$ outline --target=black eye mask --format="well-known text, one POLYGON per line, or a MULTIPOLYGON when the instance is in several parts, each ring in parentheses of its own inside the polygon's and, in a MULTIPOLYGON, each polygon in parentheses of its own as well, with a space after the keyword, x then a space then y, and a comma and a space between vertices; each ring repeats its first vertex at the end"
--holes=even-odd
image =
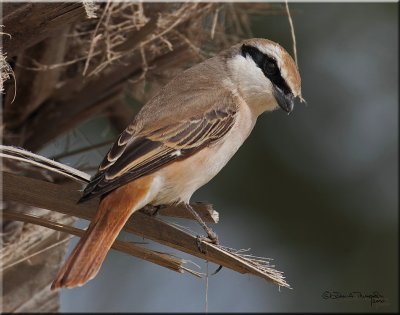
POLYGON ((249 55, 263 72, 266 77, 278 88, 285 94, 290 94, 292 93, 289 87, 281 75, 279 68, 275 59, 261 52, 255 47, 247 45, 243 45, 241 49, 242 56, 246 58, 247 55, 249 55))

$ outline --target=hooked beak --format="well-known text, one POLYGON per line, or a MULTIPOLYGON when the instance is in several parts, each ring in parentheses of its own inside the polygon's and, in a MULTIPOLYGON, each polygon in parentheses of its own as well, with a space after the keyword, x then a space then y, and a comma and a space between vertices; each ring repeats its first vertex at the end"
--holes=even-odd
POLYGON ((274 85, 273 93, 276 100, 278 104, 283 110, 289 114, 293 111, 294 105, 294 95, 291 93, 286 94, 279 88, 275 86, 274 85))

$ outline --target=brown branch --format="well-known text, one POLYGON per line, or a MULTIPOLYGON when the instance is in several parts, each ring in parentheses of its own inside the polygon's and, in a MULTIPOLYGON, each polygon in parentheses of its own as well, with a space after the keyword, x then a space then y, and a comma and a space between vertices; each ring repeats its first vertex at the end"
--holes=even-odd
MULTIPOLYGON (((196 236, 191 235, 172 225, 159 219, 147 215, 137 211, 129 220, 124 228, 125 231, 136 234, 203 259, 222 265, 241 273, 250 273, 282 286, 289 287, 280 273, 269 266, 263 270, 250 259, 246 259, 226 250, 221 247, 201 241, 201 246, 207 254, 204 254, 198 250, 198 245, 199 241, 196 236)), ((4 184, 4 200, 16 201, 28 205, 43 208, 89 220, 93 217, 97 207, 97 200, 91 200, 82 205, 75 202, 76 198, 70 198, 79 193, 73 190, 64 191, 62 186, 45 182, 7 173, 3 173, 4 184)))
MULTIPOLYGON (((149 216, 140 212, 136 212, 128 221, 124 228, 125 231, 136 234, 203 259, 219 264, 241 273, 248 273, 256 275, 281 286, 289 287, 281 273, 273 268, 266 259, 254 258, 248 255, 244 255, 237 251, 214 245, 201 240, 200 245, 206 253, 198 251, 199 239, 195 236, 187 233, 173 225, 154 217, 149 216)), ((5 200, 17 201, 21 203, 51 210, 85 219, 91 220, 97 208, 97 200, 91 200, 84 204, 76 204, 79 194, 76 190, 58 185, 40 181, 25 177, 4 173, 4 196, 5 200)))

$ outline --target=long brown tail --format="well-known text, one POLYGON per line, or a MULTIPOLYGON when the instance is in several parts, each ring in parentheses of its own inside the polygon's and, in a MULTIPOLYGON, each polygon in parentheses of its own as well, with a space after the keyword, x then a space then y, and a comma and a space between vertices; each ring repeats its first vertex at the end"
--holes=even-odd
POLYGON ((125 185, 115 190, 102 199, 96 214, 84 235, 76 246, 73 251, 53 282, 51 288, 53 290, 63 287, 72 288, 77 286, 81 286, 96 276, 110 248, 128 219, 143 201, 148 192, 150 185, 150 181, 138 180, 125 185))

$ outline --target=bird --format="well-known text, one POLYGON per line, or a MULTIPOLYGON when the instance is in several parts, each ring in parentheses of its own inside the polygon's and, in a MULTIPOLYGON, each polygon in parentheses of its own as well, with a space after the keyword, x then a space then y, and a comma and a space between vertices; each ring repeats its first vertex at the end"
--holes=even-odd
POLYGON ((142 107, 125 130, 119 136, 99 166, 97 172, 88 183, 79 202, 83 202, 96 197, 101 197, 97 211, 89 226, 52 283, 51 289, 72 288, 83 285, 96 276, 111 246, 126 222, 134 212, 146 206, 155 206, 183 203, 204 228, 207 233, 207 241, 218 243, 217 235, 205 224, 189 204, 190 199, 193 193, 208 182, 224 167, 250 134, 259 116, 263 113, 273 111, 280 107, 288 114, 293 111, 295 98, 302 100, 301 91, 301 79, 297 65, 287 51, 279 44, 270 40, 261 38, 251 38, 240 42, 212 57, 180 73, 162 88, 142 107))

